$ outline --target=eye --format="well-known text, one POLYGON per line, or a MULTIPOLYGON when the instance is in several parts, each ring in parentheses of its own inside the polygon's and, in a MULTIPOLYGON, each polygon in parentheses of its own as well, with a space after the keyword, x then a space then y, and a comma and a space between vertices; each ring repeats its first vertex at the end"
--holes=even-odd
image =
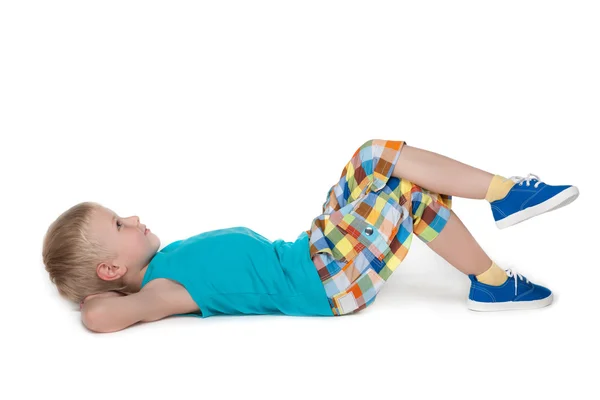
POLYGON ((116 223, 118 231, 119 229, 120 231, 119 227, 123 225, 117 220, 116 223))

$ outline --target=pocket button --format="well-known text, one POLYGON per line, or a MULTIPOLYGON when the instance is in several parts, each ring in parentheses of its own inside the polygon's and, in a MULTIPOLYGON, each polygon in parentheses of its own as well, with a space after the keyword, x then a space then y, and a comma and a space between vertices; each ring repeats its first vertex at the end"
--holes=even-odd
POLYGON ((373 228, 369 226, 370 227, 366 227, 364 231, 366 234, 367 235, 371 236, 373 232, 373 228))

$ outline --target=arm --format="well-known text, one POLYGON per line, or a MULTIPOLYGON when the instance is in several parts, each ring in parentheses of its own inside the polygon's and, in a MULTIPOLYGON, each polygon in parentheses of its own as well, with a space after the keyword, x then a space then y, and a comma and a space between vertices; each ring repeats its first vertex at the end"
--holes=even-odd
POLYGON ((84 323, 90 330, 98 332, 112 332, 124 329, 138 322, 146 322, 155 321, 171 315, 198 312, 199 308, 183 286, 171 280, 160 278, 151 281, 139 292, 125 296, 111 296, 92 298, 83 304, 82 318, 84 323))

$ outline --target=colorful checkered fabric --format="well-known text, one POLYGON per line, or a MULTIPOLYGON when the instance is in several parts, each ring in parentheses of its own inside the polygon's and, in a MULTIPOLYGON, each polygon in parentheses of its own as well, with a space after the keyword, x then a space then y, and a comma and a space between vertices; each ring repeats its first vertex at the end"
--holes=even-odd
POLYGON ((452 200, 451 196, 431 192, 409 181, 391 176, 405 142, 376 139, 371 139, 358 148, 343 170, 339 182, 330 188, 323 206, 323 213, 314 219, 310 230, 305 231, 310 235, 310 254, 326 291, 334 315, 338 316, 357 312, 365 308, 375 300, 377 294, 393 272, 406 256, 414 233, 425 242, 433 240, 445 225, 449 217, 452 200))

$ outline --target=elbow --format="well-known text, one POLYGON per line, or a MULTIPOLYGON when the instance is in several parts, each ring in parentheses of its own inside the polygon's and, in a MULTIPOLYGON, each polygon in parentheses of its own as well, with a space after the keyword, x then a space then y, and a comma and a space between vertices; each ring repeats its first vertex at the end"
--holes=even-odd
POLYGON ((111 314, 103 305, 96 303, 94 306, 82 311, 82 320, 85 326, 91 331, 99 333, 109 333, 119 331, 124 329, 131 325, 130 323, 122 321, 117 317, 111 314))
POLYGON ((90 330, 94 332, 100 333, 104 333, 108 332, 106 324, 106 319, 103 315, 102 310, 97 307, 91 307, 86 309, 85 306, 81 314, 83 324, 90 330))

